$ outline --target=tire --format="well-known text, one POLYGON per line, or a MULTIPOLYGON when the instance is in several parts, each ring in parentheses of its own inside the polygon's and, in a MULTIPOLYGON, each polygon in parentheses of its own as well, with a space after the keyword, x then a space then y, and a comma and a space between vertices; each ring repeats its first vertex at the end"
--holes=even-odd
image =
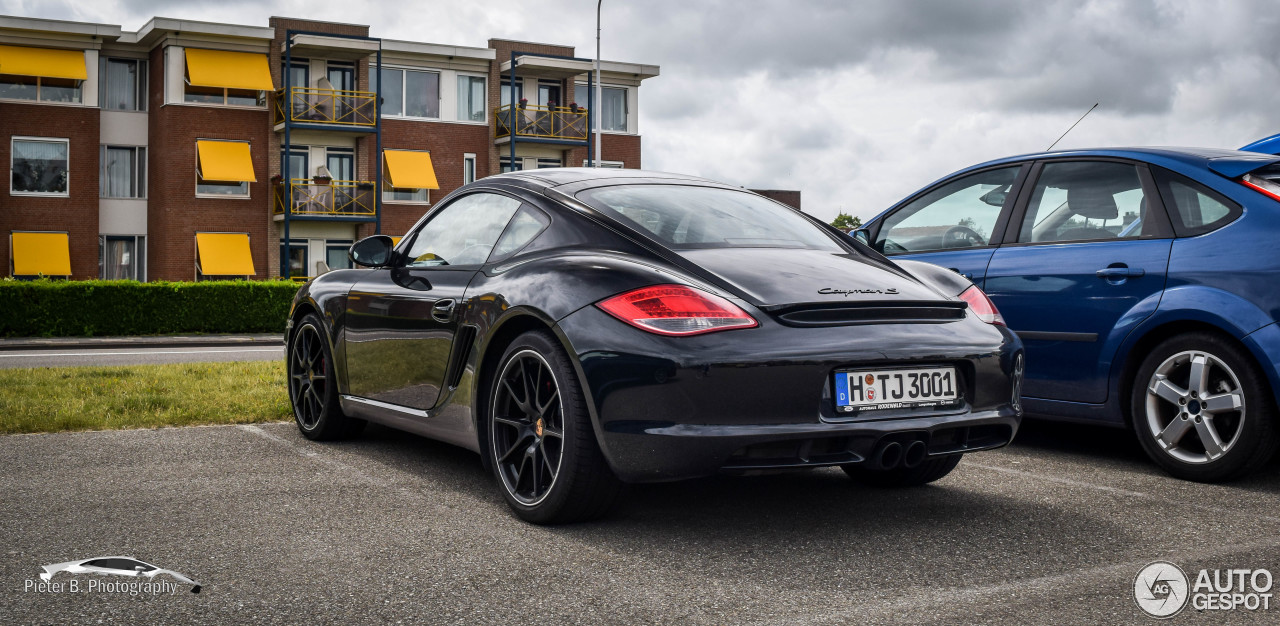
POLYGON ((331 351, 322 330, 322 320, 313 313, 305 315, 291 336, 286 354, 286 365, 290 401, 295 421, 303 435, 312 440, 322 441, 346 439, 356 435, 365 427, 365 421, 345 416, 340 407, 331 351))
POLYGON ((942 458, 926 460, 918 466, 911 468, 902 466, 887 470, 878 470, 868 469, 857 464, 840 466, 850 478, 859 483, 875 487, 896 488, 921 486, 938 480, 949 474, 959 463, 964 454, 953 454, 942 458))
POLYGON ((549 332, 533 331, 518 336, 504 352, 486 390, 486 450, 505 499, 517 517, 534 524, 554 524, 590 520, 609 512, 623 486, 609 467, 597 443, 581 387, 566 352, 549 332))
POLYGON ((1275 403, 1265 377, 1247 352, 1230 340, 1216 334, 1197 332, 1173 337, 1156 346, 1144 359, 1132 381, 1131 422, 1138 439, 1150 458, 1174 477, 1201 482, 1217 482, 1237 479, 1258 470, 1274 456, 1278 442, 1275 403))

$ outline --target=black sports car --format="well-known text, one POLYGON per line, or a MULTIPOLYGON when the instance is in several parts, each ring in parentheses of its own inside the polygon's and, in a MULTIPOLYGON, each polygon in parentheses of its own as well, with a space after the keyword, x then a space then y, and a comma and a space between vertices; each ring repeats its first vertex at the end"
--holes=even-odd
POLYGON ((316 440, 350 437, 371 421, 473 449, 496 475, 513 510, 528 522, 549 523, 589 518, 607 511, 623 482, 667 481, 717 473, 839 466, 856 480, 885 485, 921 485, 950 473, 963 453, 1000 447, 1011 441, 1019 424, 1022 347, 983 292, 955 273, 919 262, 894 262, 815 219, 753 193, 702 179, 654 172, 570 168, 495 175, 465 186, 438 202, 396 246, 383 234, 353 244, 350 258, 365 269, 331 271, 300 289, 287 322, 289 394, 301 433, 316 440))

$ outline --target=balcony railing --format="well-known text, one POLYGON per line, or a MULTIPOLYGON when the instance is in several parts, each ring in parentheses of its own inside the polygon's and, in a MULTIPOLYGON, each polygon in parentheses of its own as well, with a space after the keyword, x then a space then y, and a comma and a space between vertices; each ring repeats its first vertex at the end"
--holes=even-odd
POLYGON ((510 136, 573 141, 586 141, 588 137, 587 110, 582 108, 554 107, 535 105, 506 105, 495 110, 495 139, 510 136))
POLYGON ((283 88, 276 92, 275 123, 284 123, 287 114, 290 121, 297 123, 328 124, 361 127, 373 127, 376 123, 376 94, 371 92, 298 87, 292 87, 287 97, 283 88))
POLYGON ((376 215, 375 186, 372 181, 333 180, 326 184, 319 184, 310 179, 291 179, 287 181, 280 181, 274 185, 274 214, 282 215, 288 207, 290 215, 299 216, 355 217, 372 217, 376 215), (292 188, 292 206, 289 207, 289 192, 292 188))

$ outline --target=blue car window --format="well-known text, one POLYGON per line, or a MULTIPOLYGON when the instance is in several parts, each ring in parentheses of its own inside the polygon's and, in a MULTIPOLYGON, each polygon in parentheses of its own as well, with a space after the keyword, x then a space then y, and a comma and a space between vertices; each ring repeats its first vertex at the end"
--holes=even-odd
POLYGON ((1153 173, 1160 192, 1170 210, 1175 229, 1179 236, 1193 236, 1213 231, 1235 220, 1242 212, 1240 206, 1206 187, 1186 177, 1163 168, 1153 168, 1153 173))
POLYGON ((888 216, 878 234, 874 247, 886 254, 895 254, 958 249, 989 245, 997 221, 1019 170, 1020 165, 975 173, 947 183, 925 193, 888 216))
POLYGON ((1102 240, 1153 236, 1157 235, 1153 220, 1146 219, 1150 203, 1144 192, 1137 169, 1134 165, 1111 162, 1070 161, 1045 164, 1036 183, 1021 227, 1018 241, 1022 243, 1041 243, 1102 240))

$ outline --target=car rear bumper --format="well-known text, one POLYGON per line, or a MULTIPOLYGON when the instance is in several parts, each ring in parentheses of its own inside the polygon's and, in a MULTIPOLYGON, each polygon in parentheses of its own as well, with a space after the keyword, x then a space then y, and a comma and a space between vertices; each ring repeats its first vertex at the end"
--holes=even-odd
POLYGON ((720 473, 865 463, 876 467, 881 447, 892 441, 906 447, 919 440, 933 457, 996 448, 1010 443, 1018 428, 1022 411, 1013 404, 1014 364, 1022 343, 1008 331, 970 318, 946 324, 904 324, 808 329, 782 326, 765 317, 758 328, 679 338, 659 337, 627 326, 589 306, 561 320, 559 331, 574 352, 601 448, 617 476, 628 482, 668 481, 720 473), (838 412, 833 399, 834 372, 845 369, 953 365, 961 382, 961 402, 948 407, 879 410, 862 415, 838 412))

